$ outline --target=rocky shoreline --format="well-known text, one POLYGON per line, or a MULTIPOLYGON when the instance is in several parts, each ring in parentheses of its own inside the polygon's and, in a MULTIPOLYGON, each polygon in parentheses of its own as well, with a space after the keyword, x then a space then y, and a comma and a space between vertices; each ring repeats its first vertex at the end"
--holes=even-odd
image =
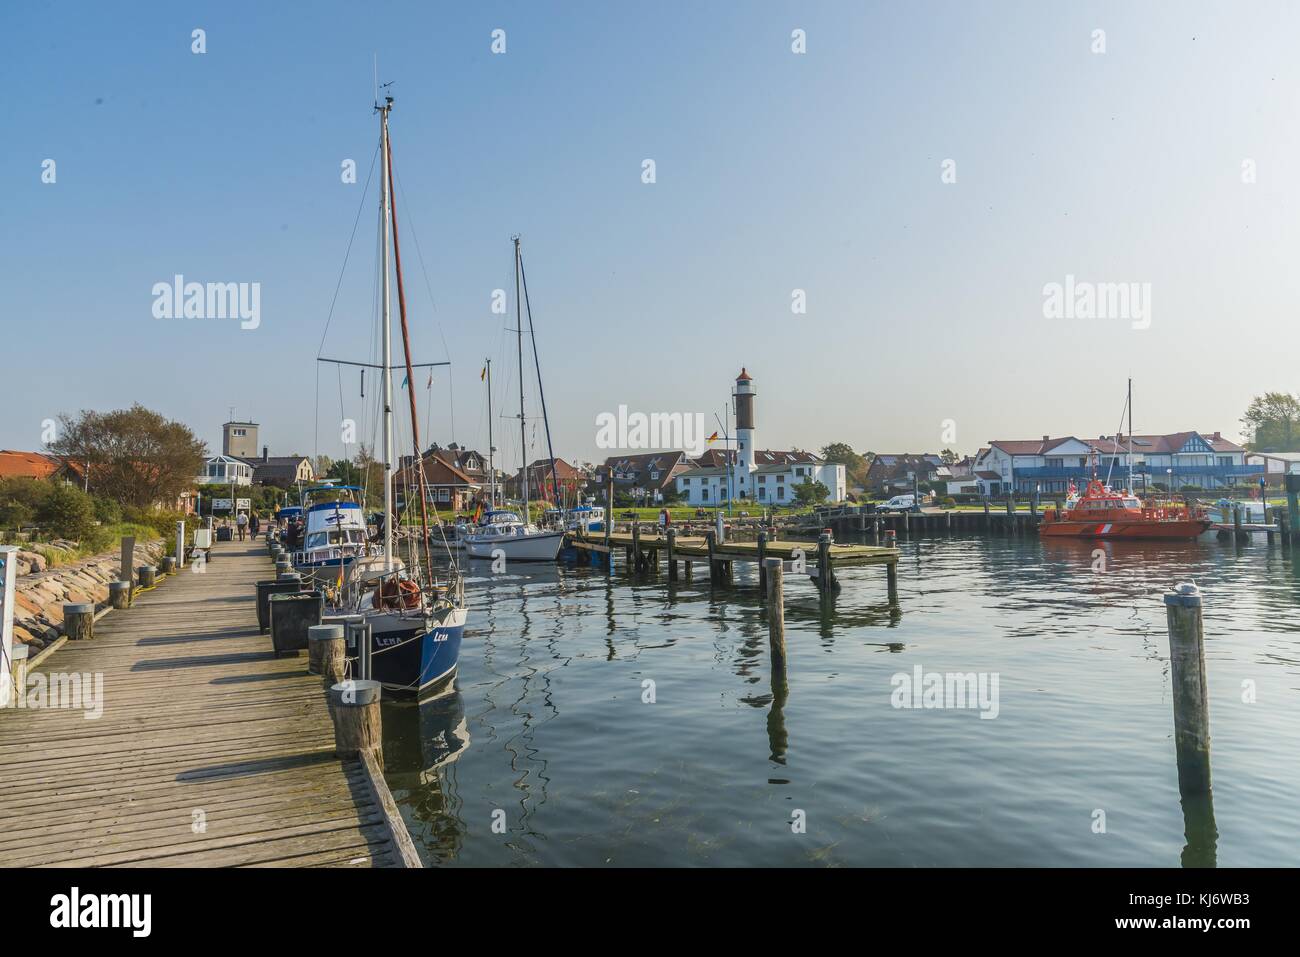
MULTIPOLYGON (((44 648, 63 634, 63 604, 73 602, 103 604, 107 602, 110 582, 122 579, 120 551, 107 552, 55 568, 47 568, 45 558, 36 552, 20 551, 18 555, 14 619, 14 638, 30 646, 32 653, 44 648)), ((135 548, 135 564, 156 564, 165 552, 163 540, 158 539, 147 542, 137 542, 135 548)))

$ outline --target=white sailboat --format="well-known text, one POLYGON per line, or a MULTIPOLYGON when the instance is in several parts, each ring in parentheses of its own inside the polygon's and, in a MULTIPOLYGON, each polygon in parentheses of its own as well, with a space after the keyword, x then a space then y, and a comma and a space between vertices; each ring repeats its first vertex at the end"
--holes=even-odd
MULTIPOLYGON (((543 529, 532 523, 529 508, 528 462, 524 394, 524 373, 522 339, 523 326, 520 295, 522 264, 519 238, 515 237, 516 330, 519 362, 521 466, 523 516, 509 510, 491 509, 483 517, 481 523, 459 536, 464 548, 472 558, 489 559, 504 557, 506 561, 555 561, 563 544, 564 530, 543 529)), ((534 341, 534 357, 536 361, 536 346, 534 341)))
MULTIPOLYGON (((383 422, 384 516, 381 547, 377 556, 357 557, 340 576, 339 588, 330 595, 330 614, 358 617, 368 628, 370 639, 367 677, 379 681, 385 689, 418 694, 444 684, 456 670, 467 613, 460 568, 452 561, 445 579, 434 578, 418 423, 412 389, 408 389, 414 456, 412 471, 419 500, 425 562, 420 562, 417 545, 412 547, 413 567, 409 569, 394 553, 394 464, 393 381, 392 332, 390 282, 390 247, 393 254, 398 291, 407 382, 414 381, 402 278, 397 222, 392 199, 392 167, 388 123, 393 97, 386 97, 384 105, 375 105, 381 119, 381 257, 383 422)), ((328 363, 343 360, 317 359, 328 363)), ((345 363, 372 367, 368 363, 345 363)))

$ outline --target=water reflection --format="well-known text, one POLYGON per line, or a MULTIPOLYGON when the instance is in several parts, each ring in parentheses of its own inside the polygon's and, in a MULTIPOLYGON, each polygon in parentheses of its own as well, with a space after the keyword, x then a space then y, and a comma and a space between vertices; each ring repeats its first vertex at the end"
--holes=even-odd
POLYGON ((433 849, 441 856, 453 856, 459 851, 465 830, 458 796, 453 764, 469 746, 470 738, 463 697, 454 687, 448 687, 441 694, 418 701, 381 699, 385 778, 394 792, 402 792, 403 802, 408 808, 407 824, 418 844, 433 849))
MULTIPOLYGON (((705 568, 691 580, 599 568, 582 563, 480 574, 470 582, 471 619, 456 689, 475 745, 458 761, 397 747, 389 766, 433 772, 392 779, 423 832, 415 837, 440 861, 475 865, 752 864, 1152 866, 1204 867, 1299 863, 1300 809, 1282 797, 1300 783, 1295 727, 1300 726, 1300 644, 1295 611, 1300 602, 1300 555, 1264 543, 1104 543, 980 537, 956 534, 901 540, 897 606, 889 604, 883 566, 846 567, 837 594, 823 597, 806 575, 786 577, 787 672, 771 670, 765 606, 752 571, 738 564, 734 580, 710 584, 705 568), (1162 592, 1178 581, 1197 581, 1206 597, 1205 633, 1216 755, 1225 768, 1216 796, 1177 798, 1170 720, 1171 691, 1162 592), (919 664, 931 670, 1002 674, 999 720, 953 710, 894 710, 889 703, 890 674, 919 664), (1074 796, 1093 795, 1124 822, 1102 841, 1077 824, 1074 796), (789 809, 809 810, 809 842, 789 841, 789 809), (507 807, 510 834, 490 832, 492 810, 507 807), (1244 679, 1257 683, 1262 707, 1240 701, 1244 679), (656 681, 657 703, 643 703, 641 681, 656 681), (833 862, 808 850, 834 847, 833 862)), ((385 737, 461 739, 433 721, 388 720, 385 737)))

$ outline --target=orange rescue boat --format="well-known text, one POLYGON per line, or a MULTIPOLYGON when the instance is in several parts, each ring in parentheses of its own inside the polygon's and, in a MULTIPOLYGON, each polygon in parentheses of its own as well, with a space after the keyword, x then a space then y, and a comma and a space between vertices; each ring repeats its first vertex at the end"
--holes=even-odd
POLYGON ((1205 509, 1192 507, 1183 501, 1146 505, 1132 493, 1113 491, 1094 477, 1081 497, 1073 494, 1060 514, 1055 508, 1046 510, 1040 526, 1040 534, 1045 537, 1062 537, 1120 539, 1194 539, 1212 526, 1205 509))

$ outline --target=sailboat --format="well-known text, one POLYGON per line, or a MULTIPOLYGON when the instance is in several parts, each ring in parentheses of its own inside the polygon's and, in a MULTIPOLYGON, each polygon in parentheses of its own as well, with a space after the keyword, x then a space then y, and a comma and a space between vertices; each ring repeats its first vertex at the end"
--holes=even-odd
MULTIPOLYGON (((376 105, 381 127, 381 207, 382 337, 383 425, 384 515, 379 554, 356 558, 339 575, 336 588, 329 591, 330 614, 361 622, 369 636, 369 673, 360 676, 374 679, 390 691, 418 694, 444 684, 456 671, 467 614, 463 579, 456 563, 450 561, 445 579, 434 578, 419 431, 413 388, 408 388, 414 456, 405 472, 409 491, 413 480, 419 503, 424 560, 421 565, 417 541, 410 537, 412 569, 395 554, 393 381, 392 370, 404 367, 408 385, 414 382, 396 213, 392 201, 392 164, 388 122, 394 98, 387 96, 383 105, 376 105), (392 249, 400 310, 404 366, 393 365, 389 258, 392 249)), ((366 363, 351 362, 345 364, 375 367, 366 363)), ((343 360, 317 359, 328 363, 343 360)), ((446 363, 423 363, 421 367, 446 363)))
MULTIPOLYGON (((520 290, 523 271, 519 237, 513 237, 516 293, 516 328, 519 363, 520 405, 519 416, 522 464, 521 471, 523 517, 511 510, 491 508, 483 516, 479 525, 467 530, 461 538, 465 549, 472 558, 489 559, 504 557, 506 561, 556 561, 566 533, 561 529, 543 529, 532 523, 529 511, 529 484, 524 392, 524 372, 522 338, 523 327, 520 290)), ((536 343, 533 338, 534 361, 537 362, 536 343)), ((552 455, 551 466, 554 475, 554 460, 552 455)))

